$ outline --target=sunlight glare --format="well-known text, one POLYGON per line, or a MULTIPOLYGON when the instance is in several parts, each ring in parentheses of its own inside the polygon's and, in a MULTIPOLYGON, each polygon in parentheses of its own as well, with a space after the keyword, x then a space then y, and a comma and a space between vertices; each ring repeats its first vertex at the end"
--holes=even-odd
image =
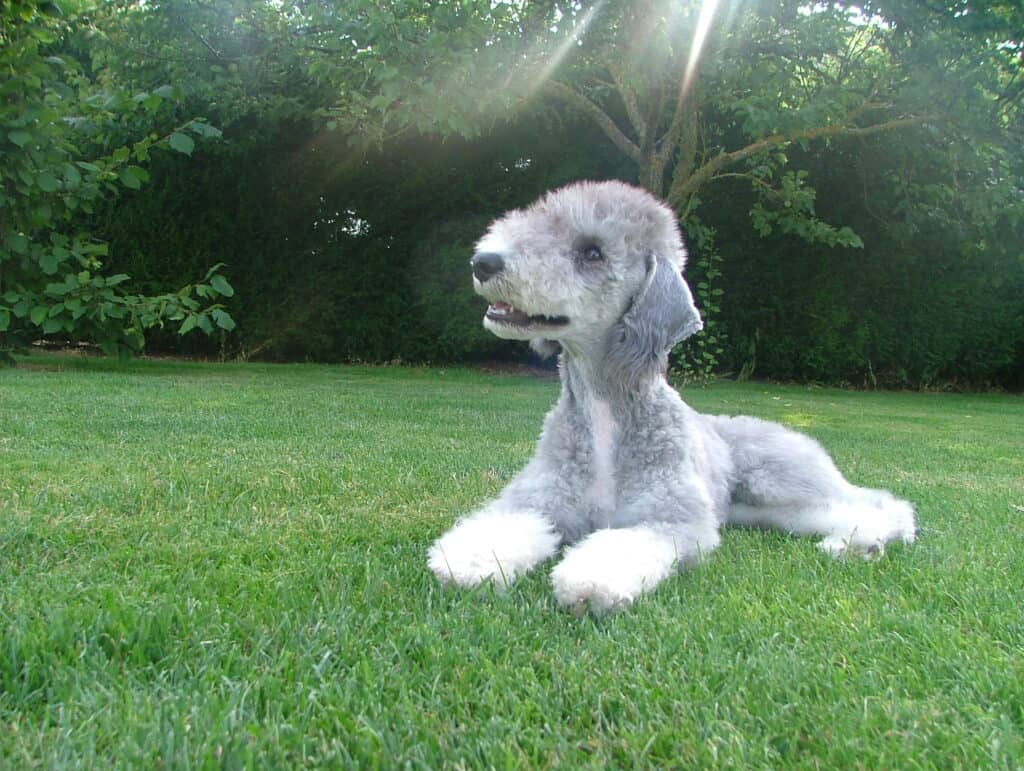
POLYGON ((681 90, 684 96, 690 91, 704 45, 720 0, 703 0, 690 49, 687 63, 681 85, 681 90))
POLYGON ((604 4, 605 0, 600 0, 592 5, 573 28, 571 32, 558 46, 544 65, 530 89, 531 94, 541 88, 551 77, 565 58, 585 33, 596 14, 604 4))

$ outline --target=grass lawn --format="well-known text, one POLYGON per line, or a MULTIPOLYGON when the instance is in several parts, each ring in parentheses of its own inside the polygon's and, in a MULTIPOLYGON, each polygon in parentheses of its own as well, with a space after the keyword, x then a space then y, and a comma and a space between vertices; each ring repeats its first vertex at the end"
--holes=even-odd
POLYGON ((820 438, 852 481, 891 489, 919 505, 919 544, 892 548, 881 561, 832 561, 805 539, 732 529, 709 561, 678 576, 622 614, 579 618, 556 610, 544 568, 503 594, 440 589, 424 567, 426 546, 456 518, 499 489, 528 457, 557 382, 460 370, 191 364, 143 361, 122 368, 102 362, 35 356, 0 374, 0 767, 272 767, 316 765, 371 767, 702 767, 1019 768, 1024 766, 1024 399, 997 395, 888 394, 742 384, 687 390, 686 399, 701 411, 752 414, 781 421, 820 438))

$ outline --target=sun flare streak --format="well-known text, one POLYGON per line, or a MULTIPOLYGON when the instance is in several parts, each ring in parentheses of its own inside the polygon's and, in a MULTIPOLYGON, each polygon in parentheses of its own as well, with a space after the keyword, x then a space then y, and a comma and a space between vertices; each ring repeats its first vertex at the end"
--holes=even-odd
POLYGON ((681 85, 681 91, 684 96, 689 93, 710 28, 719 4, 721 0, 703 0, 699 14, 690 49, 687 63, 681 85))
POLYGON ((601 0, 589 8, 572 30, 558 46, 547 60, 536 78, 530 92, 537 92, 553 75, 561 63, 579 42, 605 1, 601 0))

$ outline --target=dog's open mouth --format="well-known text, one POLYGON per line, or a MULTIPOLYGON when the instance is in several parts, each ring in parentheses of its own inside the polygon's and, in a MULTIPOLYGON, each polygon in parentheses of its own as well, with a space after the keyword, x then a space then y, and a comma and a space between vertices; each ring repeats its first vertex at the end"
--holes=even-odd
POLYGON ((486 313, 486 318, 492 321, 513 326, 524 327, 541 325, 546 326, 563 326, 569 323, 569 318, 562 316, 549 316, 541 314, 529 315, 507 303, 496 301, 489 306, 486 313))

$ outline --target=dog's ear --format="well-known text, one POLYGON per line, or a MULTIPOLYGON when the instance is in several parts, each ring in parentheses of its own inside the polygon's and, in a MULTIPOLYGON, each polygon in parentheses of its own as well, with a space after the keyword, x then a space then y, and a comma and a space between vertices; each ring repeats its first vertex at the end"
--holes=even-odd
POLYGON ((615 331, 621 345, 634 351, 634 356, 657 359, 668 352, 676 343, 699 332, 704 326, 689 289, 678 270, 667 259, 651 255, 647 261, 647 272, 644 284, 615 331))

